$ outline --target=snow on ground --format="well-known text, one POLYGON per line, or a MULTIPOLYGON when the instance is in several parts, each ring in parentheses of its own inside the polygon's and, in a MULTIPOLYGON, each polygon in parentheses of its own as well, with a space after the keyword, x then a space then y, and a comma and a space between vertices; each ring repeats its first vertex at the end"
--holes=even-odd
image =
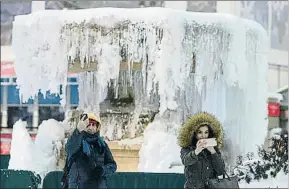
POLYGON ((241 189, 242 188, 288 188, 288 175, 285 175, 284 172, 279 172, 276 177, 277 178, 270 178, 265 180, 263 179, 259 181, 257 181, 255 180, 248 184, 247 183, 243 181, 239 183, 241 189))

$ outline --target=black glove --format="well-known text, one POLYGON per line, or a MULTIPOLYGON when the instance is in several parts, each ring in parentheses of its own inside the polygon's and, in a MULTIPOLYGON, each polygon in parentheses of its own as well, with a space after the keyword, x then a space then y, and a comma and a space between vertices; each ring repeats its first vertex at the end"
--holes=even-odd
POLYGON ((103 176, 104 176, 104 168, 102 166, 98 166, 94 168, 92 172, 93 176, 94 177, 99 178, 103 176))

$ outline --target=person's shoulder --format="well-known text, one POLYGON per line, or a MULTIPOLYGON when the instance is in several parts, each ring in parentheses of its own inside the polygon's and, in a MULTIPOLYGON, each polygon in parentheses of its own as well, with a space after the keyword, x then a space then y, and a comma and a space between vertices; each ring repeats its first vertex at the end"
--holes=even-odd
POLYGON ((188 149, 193 150, 191 149, 196 149, 196 147, 191 145, 187 147, 183 147, 182 149, 188 149))
POLYGON ((214 147, 215 151, 219 154, 221 154, 221 152, 219 148, 218 147, 214 147))
POLYGON ((108 144, 108 142, 107 142, 103 139, 104 144, 105 148, 111 149, 110 148, 108 144))
POLYGON ((99 140, 101 144, 104 148, 108 148, 109 150, 109 147, 107 143, 102 136, 99 136, 99 140))
POLYGON ((196 149, 196 148, 192 146, 187 146, 189 147, 183 147, 182 146, 181 151, 191 151, 196 149))
POLYGON ((105 152, 110 152, 111 154, 111 150, 107 142, 103 139, 103 141, 105 152))
POLYGON ((79 136, 81 134, 78 129, 74 129, 72 133, 69 138, 69 139, 75 137, 79 136))

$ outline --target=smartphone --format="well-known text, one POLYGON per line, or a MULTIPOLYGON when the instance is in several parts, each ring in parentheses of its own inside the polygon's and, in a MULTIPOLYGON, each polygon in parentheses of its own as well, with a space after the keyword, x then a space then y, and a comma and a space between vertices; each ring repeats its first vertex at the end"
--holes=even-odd
POLYGON ((88 115, 85 113, 80 115, 80 120, 84 119, 82 120, 84 120, 88 119, 88 115))
POLYGON ((216 138, 209 138, 207 139, 202 139, 202 141, 206 141, 206 147, 208 147, 213 146, 211 147, 217 146, 217 143, 216 138))

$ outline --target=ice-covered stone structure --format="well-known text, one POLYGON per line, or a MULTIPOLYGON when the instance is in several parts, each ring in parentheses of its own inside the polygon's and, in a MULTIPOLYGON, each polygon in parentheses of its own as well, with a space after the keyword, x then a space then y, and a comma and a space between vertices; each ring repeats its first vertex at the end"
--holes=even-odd
MULTIPOLYGON (((165 141, 151 140, 155 133, 169 134, 169 137, 160 137, 159 140, 165 140, 176 134, 179 127, 188 117, 198 111, 207 111, 214 114, 223 124, 228 152, 228 144, 233 148, 234 153, 231 158, 238 154, 256 150, 256 146, 263 143, 266 132, 267 62, 267 35, 264 29, 256 22, 224 14, 210 13, 195 13, 162 8, 124 9, 113 8, 99 8, 83 10, 47 10, 26 15, 16 16, 13 26, 13 49, 15 56, 15 68, 20 94, 25 102, 40 91, 44 92, 49 90, 54 93, 59 93, 61 84, 64 88, 67 84, 68 71, 73 71, 78 73, 80 108, 93 111, 102 115, 104 122, 103 134, 110 140, 133 137, 142 134, 144 129, 144 142, 140 155, 140 170, 148 170, 151 162, 159 158, 161 162, 165 153, 179 153, 175 140, 166 141, 167 148, 160 150, 165 141), (155 153, 151 157, 143 155, 150 151, 155 153)), ((62 103, 66 102, 65 90, 62 96, 62 103)), ((160 163, 164 167, 171 163, 160 163)))

